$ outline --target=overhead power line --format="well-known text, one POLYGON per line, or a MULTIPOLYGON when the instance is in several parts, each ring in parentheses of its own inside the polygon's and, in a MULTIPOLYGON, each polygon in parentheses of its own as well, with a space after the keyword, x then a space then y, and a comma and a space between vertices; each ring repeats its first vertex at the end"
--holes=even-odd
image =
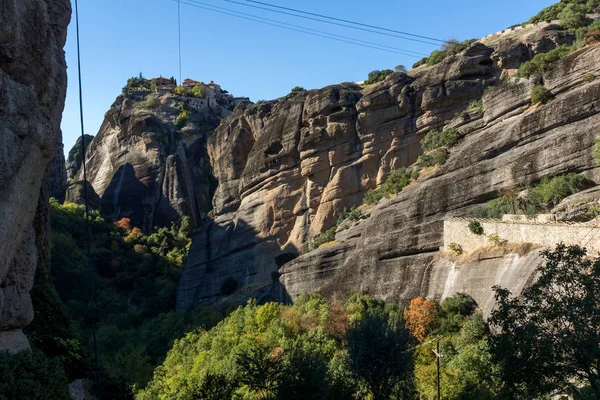
POLYGON ((362 23, 339 18, 324 15, 290 8, 276 5, 264 2, 253 0, 246 0, 247 2, 259 4, 271 7, 285 10, 308 15, 316 16, 322 18, 343 22, 357 25, 381 30, 400 34, 408 36, 420 38, 443 43, 447 41, 438 39, 406 32, 399 31, 387 28, 362 23))
POLYGON ((194 0, 186 0, 188 1, 178 0, 183 4, 202 9, 260 23, 298 32, 351 44, 402 55, 410 57, 419 58, 425 54, 420 53, 408 50, 401 49, 376 43, 348 37, 291 24, 244 13, 237 11, 211 5, 194 0))
POLYGON ((79 14, 78 1, 75 0, 76 39, 77 49, 78 82, 79 94, 79 104, 81 131, 81 147, 82 161, 84 189, 85 217, 85 233, 88 277, 89 281, 91 306, 92 328, 94 359, 94 372, 96 386, 99 386, 99 362, 97 341, 96 332, 96 317, 95 313, 96 307, 95 290, 93 272, 91 261, 91 247, 90 220, 90 213, 88 197, 88 185, 86 167, 86 154, 83 105, 83 91, 81 65, 80 36, 79 23, 79 14))
POLYGON ((303 26, 259 16, 221 7, 195 0, 186 0, 188 1, 197 4, 229 12, 237 13, 241 15, 266 21, 293 27, 305 30, 340 38, 385 48, 409 54, 405 55, 424 56, 428 56, 426 54, 405 49, 389 46, 374 42, 367 41, 333 33, 309 28, 303 26))
POLYGON ((432 43, 431 41, 427 41, 411 37, 401 36, 400 35, 371 29, 363 28, 358 26, 345 24, 322 19, 314 18, 309 16, 296 14, 292 13, 245 3, 233 0, 223 0, 223 1, 244 6, 281 14, 310 20, 348 28, 358 30, 401 39, 411 41, 422 43, 434 46, 440 46, 444 41, 437 39, 433 40, 437 43, 432 43))
POLYGON ((182 62, 181 41, 181 17, 180 6, 180 2, 179 0, 177 1, 178 11, 178 36, 179 56, 179 81, 181 85, 182 83, 182 62))

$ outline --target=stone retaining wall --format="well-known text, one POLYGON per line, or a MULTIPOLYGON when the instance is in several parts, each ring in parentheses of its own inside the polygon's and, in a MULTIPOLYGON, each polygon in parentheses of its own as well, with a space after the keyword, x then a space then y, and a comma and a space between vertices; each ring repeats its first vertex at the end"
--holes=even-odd
POLYGON ((509 243, 532 243, 547 247, 552 247, 561 242, 571 245, 579 245, 584 246, 593 253, 600 253, 600 225, 596 223, 574 223, 562 222, 542 223, 531 221, 513 222, 491 219, 452 218, 444 221, 444 245, 443 250, 448 251, 451 243, 459 244, 465 252, 471 252, 479 248, 490 245, 488 235, 497 235, 501 240, 505 240, 509 243), (469 223, 474 220, 482 225, 484 232, 481 236, 473 233, 469 229, 469 223))

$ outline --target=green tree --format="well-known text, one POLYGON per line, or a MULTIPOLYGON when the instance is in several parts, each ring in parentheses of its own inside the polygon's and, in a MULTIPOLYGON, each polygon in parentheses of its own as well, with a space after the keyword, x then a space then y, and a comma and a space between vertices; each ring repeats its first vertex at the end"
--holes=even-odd
POLYGON ((493 352, 501 367, 501 379, 506 382, 506 391, 531 397, 541 396, 569 386, 573 380, 588 382, 598 399, 600 396, 600 333, 598 329, 600 318, 600 303, 597 298, 600 291, 600 259, 593 259, 587 256, 586 250, 580 247, 560 244, 553 251, 547 250, 543 254, 545 260, 537 268, 538 280, 519 297, 512 297, 510 291, 495 286, 497 309, 492 312, 490 321, 498 332, 493 338, 492 345, 493 352))
POLYGON ((192 400, 231 400, 235 390, 235 386, 229 378, 224 375, 207 372, 200 383, 194 388, 191 397, 192 400))
POLYGON ((302 87, 298 86, 297 86, 293 88, 292 87, 291 93, 299 93, 304 91, 307 90, 302 87))
POLYGON ((570 29, 575 29, 589 25, 593 21, 587 17, 588 8, 584 5, 580 4, 574 4, 572 3, 567 5, 558 15, 562 25, 570 29))
POLYGON ((238 381, 246 385, 258 395, 260 399, 268 399, 274 396, 279 388, 281 379, 285 372, 283 369, 283 353, 282 349, 272 349, 256 346, 241 352, 237 355, 236 362, 238 370, 238 381))
POLYGON ((350 362, 350 368, 354 375, 368 387, 374 400, 388 399, 393 394, 399 392, 410 392, 412 388, 413 367, 412 362, 412 342, 409 334, 399 313, 386 311, 381 304, 376 307, 370 308, 353 324, 348 333, 348 351, 350 362))
POLYGON ((21 399, 52 400, 70 399, 68 392, 68 383, 59 359, 50 359, 38 350, 24 351, 14 355, 0 351, 0 400, 21 399))
POLYGON ((401 65, 398 65, 394 68, 395 72, 400 72, 405 73, 407 72, 407 68, 403 65, 399 64, 401 65))

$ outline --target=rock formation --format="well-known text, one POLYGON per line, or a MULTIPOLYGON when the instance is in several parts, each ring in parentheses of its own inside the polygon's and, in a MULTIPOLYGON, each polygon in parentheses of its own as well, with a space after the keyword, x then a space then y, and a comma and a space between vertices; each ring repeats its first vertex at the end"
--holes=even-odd
POLYGON ((97 210, 101 210, 101 200, 90 183, 85 181, 80 181, 72 183, 67 189, 65 197, 65 202, 73 203, 81 205, 85 205, 85 189, 84 185, 87 185, 87 195, 88 205, 90 209, 97 210))
POLYGON ((488 305, 491 285, 500 282, 517 291, 532 273, 536 256, 517 257, 503 256, 489 262, 488 280, 462 269, 455 283, 456 265, 439 258, 443 217, 469 214, 475 206, 495 197, 503 190, 565 172, 587 172, 592 180, 596 176, 591 151, 600 122, 597 110, 600 93, 600 80, 584 79, 591 74, 600 77, 600 46, 585 47, 556 63, 543 74, 543 83, 555 98, 547 105, 531 107, 532 80, 513 78, 514 69, 537 54, 574 40, 574 36, 551 24, 542 24, 483 38, 463 52, 432 67, 424 66, 405 74, 393 73, 383 82, 363 88, 350 82, 291 95, 275 101, 239 108, 219 126, 207 144, 218 186, 213 202, 213 219, 197 232, 179 287, 178 309, 187 309, 202 301, 221 301, 221 284, 231 277, 259 298, 294 298, 302 292, 364 292, 386 300, 405 303, 415 296, 426 295, 437 298, 457 290, 485 290, 475 298, 488 305), (360 203, 365 192, 382 183, 392 170, 412 165, 422 152, 420 141, 426 132, 447 127, 457 128, 461 139, 441 168, 429 171, 395 197, 379 202, 366 221, 337 234, 335 243, 307 253, 309 240, 334 225, 342 209, 360 203), (468 108, 472 101, 482 99, 484 111, 468 108), (278 270, 282 261, 302 254, 278 270), (279 274, 282 286, 275 285, 279 274))
MULTIPOLYGON (((86 154, 88 180, 101 200, 103 213, 111 215, 115 220, 125 217, 130 218, 133 225, 150 232, 155 226, 166 226, 186 215, 192 217, 196 223, 210 211, 212 194, 215 185, 206 148, 207 138, 219 124, 223 116, 229 114, 233 104, 228 101, 208 107, 200 107, 198 99, 168 94, 133 93, 118 96, 108 112, 98 133, 88 146, 86 154), (177 118, 183 110, 189 111, 189 119, 181 129, 176 124, 177 118)), ((78 181, 84 180, 81 167, 75 176, 78 181)))
MULTIPOLYGON (((67 179, 70 180, 74 179, 81 166, 82 159, 81 140, 82 142, 81 136, 78 136, 76 142, 69 152, 67 158, 65 167, 66 169, 67 179)), ((84 137, 84 148, 87 149, 89 143, 93 140, 94 136, 85 134, 84 137)))
POLYGON ((62 143, 62 135, 59 135, 58 143, 56 152, 50 175, 50 196, 56 198, 59 202, 63 202, 65 199, 65 193, 68 186, 67 177, 67 172, 64 154, 64 146, 62 143))
POLYGON ((0 350, 17 351, 30 346, 21 329, 33 319, 34 315, 29 294, 37 265, 47 266, 48 211, 49 183, 54 158, 60 141, 60 124, 64 103, 66 87, 66 67, 63 49, 71 11, 70 2, 66 0, 22 0, 18 1, 3 1, 0 8, 0 241, 0 350))

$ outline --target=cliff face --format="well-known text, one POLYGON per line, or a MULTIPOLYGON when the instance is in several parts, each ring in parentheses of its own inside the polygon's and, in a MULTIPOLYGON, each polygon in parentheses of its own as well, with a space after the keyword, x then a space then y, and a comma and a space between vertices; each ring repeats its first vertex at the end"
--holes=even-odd
MULTIPOLYGON (((600 72, 600 46, 579 50, 555 64, 543 77, 544 83, 555 97, 549 104, 536 108, 529 105, 530 82, 523 80, 511 80, 483 96, 485 111, 483 118, 460 125, 459 130, 464 136, 461 143, 452 150, 448 162, 439 170, 408 187, 397 196, 378 205, 364 225, 345 234, 348 239, 308 254, 286 265, 282 271, 282 280, 292 299, 304 290, 349 292, 359 290, 390 300, 406 302, 411 298, 427 293, 441 296, 452 283, 439 276, 451 276, 451 266, 438 260, 437 251, 441 243, 443 217, 455 215, 468 215, 475 204, 496 197, 499 192, 516 186, 534 183, 543 177, 569 172, 586 172, 589 177, 598 180, 592 157, 592 150, 600 124, 597 107, 600 99, 600 81, 587 82, 585 76, 590 73, 597 77, 600 72), (334 262, 319 262, 333 258, 334 262)), ((505 283, 509 289, 519 292, 520 281, 499 282, 499 275, 490 279, 474 276, 471 282, 462 284, 477 290, 477 282, 489 296, 492 284, 505 283)), ((524 263, 525 274, 532 274, 535 263, 524 263)), ((483 263, 480 270, 486 271, 483 263)))
MULTIPOLYGON (((222 114, 230 112, 219 106, 211 108, 199 109, 188 107, 189 121, 180 129, 174 123, 182 110, 181 97, 169 94, 141 96, 133 94, 119 96, 108 112, 98 133, 89 144, 86 151, 88 180, 101 200, 101 206, 104 213, 111 214, 115 220, 125 217, 130 218, 133 224, 147 231, 156 226, 166 226, 184 216, 191 216, 197 223, 211 208, 210 201, 214 187, 210 164, 206 149, 206 139, 220 123, 222 114)), ((83 181, 83 172, 74 157, 70 167, 79 169, 74 178, 79 181, 83 181)), ((74 191, 70 189, 68 194, 74 202, 74 191)))
MULTIPOLYGON (((230 276, 262 298, 295 298, 300 292, 365 292, 390 301, 405 302, 419 295, 447 293, 445 277, 451 276, 448 262, 438 260, 443 217, 468 214, 475 205, 495 197, 499 191, 568 171, 592 171, 591 151, 600 122, 596 109, 600 93, 600 83, 584 77, 600 74, 599 46, 585 48, 554 64, 542 79, 556 99, 541 107, 530 107, 532 81, 509 77, 522 62, 575 38, 555 25, 544 24, 485 38, 458 55, 450 57, 433 67, 421 67, 411 72, 411 77, 401 73, 389 75, 384 82, 362 89, 354 84, 342 84, 289 96, 276 101, 240 108, 224 121, 209 140, 209 154, 219 186, 214 199, 214 219, 197 233, 180 283, 178 305, 182 310, 202 301, 219 301, 222 282, 230 276), (462 141, 451 149, 448 161, 439 169, 423 175, 397 196, 374 207, 367 221, 337 235, 337 242, 307 253, 281 267, 280 288, 271 280, 277 277, 278 264, 306 250, 311 237, 334 225, 342 209, 360 203, 365 192, 381 183, 395 169, 413 164, 422 151, 420 143, 424 133, 446 126, 458 129, 462 141), (471 101, 483 99, 484 111, 467 110, 471 101)), ((518 288, 517 279, 507 286, 518 288)), ((534 263, 526 262, 530 274, 534 263)))
MULTIPOLYGON (((81 136, 78 136, 76 142, 69 152, 67 158, 65 162, 65 166, 67 179, 74 179, 81 166, 82 160, 81 142, 82 140, 81 136)), ((85 134, 84 137, 84 148, 86 149, 90 142, 93 140, 94 136, 85 134)))
POLYGON ((65 194, 68 186, 67 179, 67 172, 64 154, 64 146, 62 143, 62 135, 60 135, 59 140, 50 175, 50 196, 55 198, 61 202, 65 200, 65 194))
POLYGON ((0 4, 0 231, 0 350, 17 351, 30 346, 21 329, 31 321, 34 315, 29 294, 37 265, 47 266, 47 253, 48 217, 47 202, 50 189, 49 182, 52 162, 60 140, 60 124, 66 89, 66 67, 63 49, 71 11, 69 0, 31 0, 9 1, 0 4))

